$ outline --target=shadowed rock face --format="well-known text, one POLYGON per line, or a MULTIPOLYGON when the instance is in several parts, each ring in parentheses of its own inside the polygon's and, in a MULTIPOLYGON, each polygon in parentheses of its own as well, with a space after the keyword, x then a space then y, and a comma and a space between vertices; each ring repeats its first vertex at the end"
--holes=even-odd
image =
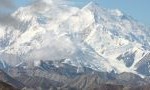
POLYGON ((92 85, 87 88, 83 88, 73 87, 68 87, 70 86, 66 87, 60 89, 65 90, 123 90, 123 86, 119 85, 103 84, 96 86, 92 86, 92 85))
POLYGON ((21 77, 16 77, 16 79, 23 83, 25 86, 25 87, 29 88, 33 88, 37 90, 38 86, 39 87, 43 89, 46 90, 50 88, 59 87, 63 85, 63 83, 51 80, 47 78, 41 77, 36 77, 38 76, 33 77, 29 76, 19 76, 21 77))
POLYGON ((150 74, 150 67, 149 69, 150 61, 150 53, 146 54, 136 65, 137 69, 137 72, 141 73, 146 76, 149 76, 150 74))
POLYGON ((113 85, 109 84, 106 84, 106 81, 99 77, 99 75, 93 74, 95 75, 90 74, 92 75, 82 75, 76 78, 67 84, 66 84, 60 88, 62 89, 66 90, 64 89, 73 90, 120 90, 124 87, 121 85, 115 85, 111 84, 113 85))
POLYGON ((0 70, 0 81, 4 82, 16 88, 20 89, 24 87, 24 85, 20 82, 16 80, 11 77, 6 73, 4 71, 0 70))
POLYGON ((10 85, 1 81, 0 82, 0 90, 20 90, 18 89, 17 89, 10 85))
POLYGON ((36 66, 31 68, 15 67, 14 67, 7 69, 9 75, 8 76, 5 72, 1 71, 0 76, 1 80, 6 81, 6 83, 7 83, 15 87, 21 86, 24 85, 24 86, 23 90, 59 90, 57 89, 64 90, 148 90, 149 86, 146 84, 149 84, 149 77, 143 79, 139 76, 135 74, 131 73, 126 73, 126 72, 119 74, 115 74, 113 71, 111 74, 106 72, 98 72, 86 67, 82 67, 82 72, 77 72, 78 70, 78 68, 67 64, 59 63, 59 65, 61 66, 57 67, 51 62, 48 63, 42 62, 40 66, 36 67, 36 66), (9 76, 10 74, 11 76, 11 77, 9 76))
POLYGON ((150 90, 150 84, 147 85, 135 87, 127 87, 122 90, 150 90))
POLYGON ((132 73, 124 73, 126 72, 122 73, 116 76, 116 79, 108 81, 110 84, 121 85, 132 87, 133 86, 137 86, 146 85, 148 82, 140 77, 140 76, 137 75, 132 73))
POLYGON ((75 67, 67 64, 60 64, 60 66, 58 67, 54 66, 52 62, 47 63, 43 62, 42 62, 40 66, 37 67, 27 68, 18 67, 12 68, 8 70, 9 75, 10 75, 20 82, 24 84, 25 86, 24 90, 41 90, 39 89, 46 90, 58 90, 56 89, 65 90, 133 90, 137 88, 137 87, 141 88, 147 84, 149 79, 143 79, 137 75, 136 74, 128 73, 114 74, 116 73, 109 74, 105 72, 98 72, 88 68, 84 67, 82 67, 83 72, 77 72, 78 68, 75 67))
POLYGON ((150 90, 150 86, 146 84, 149 84, 145 82, 144 81, 144 80, 136 75, 129 73, 121 73, 123 74, 119 75, 117 79, 108 81, 106 79, 106 81, 99 77, 99 75, 82 75, 76 78, 67 84, 66 84, 60 88, 63 90, 150 90), (137 78, 137 83, 136 81, 137 78), (123 77, 124 75, 124 79, 123 77), (125 79, 126 78, 128 79, 125 79), (142 84, 144 85, 141 85, 142 84))
MULTIPOLYGON (((138 90, 137 88, 143 88, 144 84, 146 84, 143 79, 133 74, 129 73, 123 73, 117 77, 113 80, 108 80, 104 79, 99 75, 101 74, 96 73, 90 74, 82 74, 78 75, 75 77, 68 77, 64 75, 59 75, 55 74, 57 79, 57 80, 52 79, 54 78, 48 78, 37 76, 21 76, 15 78, 24 84, 27 87, 23 89, 25 90, 29 90, 31 89, 36 90, 40 90, 40 87, 43 90, 59 90, 57 89, 64 90, 135 90, 133 89, 138 90), (139 83, 135 83, 136 81, 137 79, 139 83), (60 76, 62 77, 59 77, 60 76), (61 80, 58 80, 59 79, 61 80)), ((146 90, 148 90, 147 88, 146 90)))
POLYGON ((123 61, 127 67, 133 66, 132 65, 134 62, 135 52, 133 53, 126 52, 126 53, 117 57, 118 60, 123 60, 123 61))
MULTIPOLYGON (((110 80, 106 79, 103 78, 101 73, 96 72, 92 71, 91 73, 84 73, 76 74, 76 76, 71 77, 65 74, 60 73, 58 68, 58 72, 57 73, 45 71, 43 72, 49 72, 41 75, 37 75, 37 73, 31 74, 29 74, 29 72, 25 70, 24 72, 19 72, 23 74, 19 74, 17 77, 13 77, 16 79, 9 79, 10 76, 5 73, 2 73, 3 71, 1 73, 1 78, 3 78, 3 80, 13 80, 13 83, 9 81, 8 83, 9 83, 12 85, 21 85, 19 84, 23 83, 24 87, 22 90, 149 90, 150 87, 148 81, 149 81, 149 77, 143 79, 136 75, 131 73, 124 73, 117 75, 114 79, 110 80), (46 75, 48 76, 43 76, 42 78, 42 75, 46 75), (18 82, 14 82, 18 80, 18 82), (56 77, 56 81, 55 79, 56 77), (21 83, 19 83, 20 81, 21 83), (95 73, 92 73, 93 72, 95 73)), ((8 84, 8 86, 0 82, 0 88, 5 88, 0 90, 18 90, 12 87, 8 84), (11 89, 8 88, 10 87, 11 89)), ((43 73, 40 69, 36 67, 36 68, 32 70, 39 73, 43 73)), ((61 70, 63 70, 62 67, 61 70)), ((105 74, 104 74, 105 76, 107 75, 105 74)), ((16 70, 18 69, 13 69, 16 70)))

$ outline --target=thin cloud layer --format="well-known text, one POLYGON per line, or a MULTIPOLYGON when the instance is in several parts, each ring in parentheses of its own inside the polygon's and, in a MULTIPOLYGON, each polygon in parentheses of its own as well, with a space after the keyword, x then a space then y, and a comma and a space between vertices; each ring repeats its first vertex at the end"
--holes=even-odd
POLYGON ((13 26, 17 26, 17 22, 18 23, 20 22, 18 21, 14 18, 8 14, 0 14, 0 24, 5 25, 13 26))
POLYGON ((15 0, 0 0, 0 25, 6 25, 11 26, 17 29, 18 26, 19 28, 19 24, 21 22, 15 19, 15 18, 10 15, 14 12, 16 11, 14 10, 17 10, 19 8, 16 3, 15 0))
MULTIPOLYGON (((0 24, 5 25, 11 25, 16 27, 16 26, 18 22, 16 19, 11 16, 12 12, 14 12, 14 10, 15 10, 20 7, 17 7, 15 2, 13 1, 15 0, 1 0, 0 3, 0 24), (10 10, 11 12, 9 12, 10 10)), ((32 9, 36 11, 40 10, 44 10, 42 9, 47 5, 45 4, 49 5, 52 4, 50 5, 64 4, 68 2, 70 0, 31 0, 30 3, 31 4, 33 4, 32 7, 33 5, 32 9)))
POLYGON ((0 8, 14 8, 15 6, 14 2, 12 1, 14 0, 1 0, 0 3, 0 8))
POLYGON ((0 3, 0 24, 2 25, 6 25, 17 26, 15 25, 18 21, 12 17, 11 17, 10 13, 11 15, 11 10, 15 9, 16 7, 16 6, 13 0, 1 0, 0 3))

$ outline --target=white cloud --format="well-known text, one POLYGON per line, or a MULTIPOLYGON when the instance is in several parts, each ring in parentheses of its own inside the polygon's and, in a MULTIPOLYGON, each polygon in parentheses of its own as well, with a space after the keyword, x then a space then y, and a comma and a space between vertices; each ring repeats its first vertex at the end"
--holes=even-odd
POLYGON ((75 51, 75 47, 72 41, 66 36, 59 37, 51 32, 44 34, 42 37, 43 42, 41 44, 43 48, 37 50, 33 50, 30 54, 29 56, 29 60, 37 60, 35 61, 40 60, 59 60, 69 58, 69 56, 71 56, 75 51))

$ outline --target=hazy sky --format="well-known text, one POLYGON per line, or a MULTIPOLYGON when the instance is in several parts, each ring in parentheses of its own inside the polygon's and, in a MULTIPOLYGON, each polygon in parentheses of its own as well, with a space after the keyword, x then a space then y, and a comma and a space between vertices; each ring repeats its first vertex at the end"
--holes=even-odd
POLYGON ((99 2, 100 6, 106 7, 109 8, 117 8, 126 13, 130 15, 139 21, 144 23, 150 26, 150 0, 95 0, 99 2))
MULTIPOLYGON (((118 9, 131 16, 140 22, 150 26, 150 0, 92 0, 93 1, 97 2, 99 5, 101 7, 113 9, 118 9)), ((0 0, 0 15, 5 12, 9 11, 9 9, 15 9, 21 6, 24 6, 30 3, 28 2, 33 0, 0 0)), ((74 2, 71 4, 78 5, 84 5, 91 1, 91 0, 69 0, 74 2)))
MULTIPOLYGON (((94 1, 98 3, 100 7, 108 8, 113 9, 118 9, 127 14, 131 16, 140 22, 144 23, 145 24, 150 26, 150 0, 93 0, 91 1, 94 1)), ((77 4, 79 4, 87 3, 92 0, 73 0, 71 0, 79 3, 77 4)))

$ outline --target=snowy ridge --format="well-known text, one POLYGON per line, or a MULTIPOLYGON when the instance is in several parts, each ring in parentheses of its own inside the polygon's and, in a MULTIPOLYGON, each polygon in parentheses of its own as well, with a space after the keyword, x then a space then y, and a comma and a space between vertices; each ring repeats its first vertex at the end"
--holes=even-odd
MULTIPOLYGON (((58 60, 65 59, 64 62, 78 67, 82 67, 82 66, 91 68, 98 71, 110 72, 114 70, 116 73, 127 72, 131 72, 135 73, 144 74, 136 71, 137 67, 135 68, 136 64, 143 58, 150 49, 150 34, 149 29, 140 24, 134 20, 130 17, 124 14, 120 11, 116 9, 117 10, 109 10, 98 6, 91 2, 87 5, 81 9, 74 7, 51 3, 41 2, 32 5, 27 7, 23 7, 18 10, 11 15, 21 23, 20 27, 16 29, 16 28, 8 26, 0 26, 0 49, 2 61, 1 62, 2 64, 6 63, 11 66, 19 66, 23 64, 23 63, 27 63, 31 65, 39 65, 40 60, 58 60), (36 6, 41 5, 41 4, 45 6, 41 9, 36 6)), ((4 68, 6 65, 3 65, 4 68)))

